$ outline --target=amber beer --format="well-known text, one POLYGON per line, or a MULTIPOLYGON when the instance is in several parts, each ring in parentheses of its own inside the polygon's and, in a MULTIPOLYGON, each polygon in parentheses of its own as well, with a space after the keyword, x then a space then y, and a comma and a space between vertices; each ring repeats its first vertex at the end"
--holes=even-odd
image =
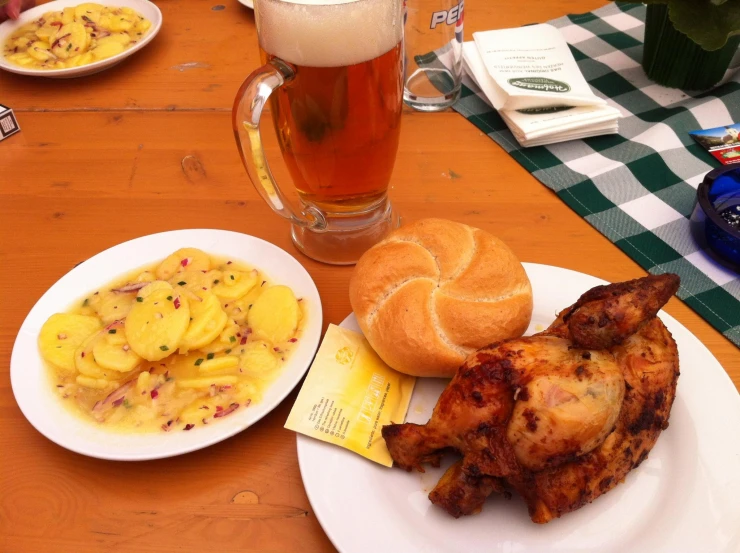
POLYGON ((393 0, 294 0, 260 0, 257 14, 261 53, 265 62, 278 58, 292 67, 296 75, 270 96, 272 115, 283 156, 301 199, 327 212, 354 213, 371 209, 385 198, 398 147, 403 90, 402 73, 403 54, 400 26, 391 23, 393 0))

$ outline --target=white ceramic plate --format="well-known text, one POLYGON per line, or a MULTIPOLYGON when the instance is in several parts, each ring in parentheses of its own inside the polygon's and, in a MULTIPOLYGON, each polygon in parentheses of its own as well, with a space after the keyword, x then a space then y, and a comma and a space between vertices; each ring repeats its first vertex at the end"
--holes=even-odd
POLYGON ((289 254, 268 242, 239 233, 219 230, 181 230, 147 236, 129 241, 99 253, 72 270, 49 289, 30 311, 17 336, 11 359, 11 382, 14 395, 24 415, 39 432, 61 446, 84 455, 111 460, 145 460, 174 456, 206 447, 230 437, 254 424, 277 406, 302 378, 312 360, 319 343, 322 325, 322 308, 315 284, 305 269, 289 254), (247 263, 263 271, 274 283, 287 285, 306 302, 307 318, 298 346, 281 370, 279 377, 266 390, 261 401, 205 427, 197 427, 188 432, 137 434, 114 433, 71 413, 54 392, 54 387, 38 353, 37 338, 42 325, 51 314, 66 310, 72 302, 125 273, 163 258, 181 247, 196 247, 213 254, 225 256, 247 263))
MULTIPOLYGON (((456 520, 429 502, 427 495, 453 460, 450 456, 442 467, 422 474, 382 467, 345 450, 299 435, 297 444, 301 472, 311 505, 331 541, 341 553, 414 552, 486 553, 505 552, 693 553, 697 552, 738 553, 740 545, 740 396, 720 364, 695 336, 669 315, 661 312, 662 319, 678 343, 681 374, 668 428, 661 436, 645 463, 627 475, 626 481, 591 504, 542 526, 530 522, 525 504, 517 495, 510 502, 499 496, 488 499, 481 514, 456 520)), ((574 302, 584 291, 605 282, 589 275, 555 267, 524 263, 534 289, 534 314, 528 333, 538 332, 550 324, 558 311, 574 302)), ((406 421, 420 423, 426 422, 446 381, 419 378, 406 421)), ((358 330, 354 316, 349 316, 342 325, 358 330)))
POLYGON ((254 9, 254 0, 238 0, 241 4, 251 9, 254 9))
POLYGON ((18 21, 8 20, 0 24, 0 68, 13 73, 51 78, 71 78, 94 74, 114 66, 143 48, 158 34, 162 24, 162 14, 158 7, 153 3, 147 0, 104 0, 97 2, 106 6, 115 7, 130 7, 142 15, 152 23, 151 27, 137 44, 112 57, 79 67, 49 70, 26 68, 14 64, 6 60, 4 54, 4 45, 8 37, 21 26, 38 18, 49 11, 59 11, 67 7, 72 7, 82 4, 85 0, 56 0, 22 12, 18 21))

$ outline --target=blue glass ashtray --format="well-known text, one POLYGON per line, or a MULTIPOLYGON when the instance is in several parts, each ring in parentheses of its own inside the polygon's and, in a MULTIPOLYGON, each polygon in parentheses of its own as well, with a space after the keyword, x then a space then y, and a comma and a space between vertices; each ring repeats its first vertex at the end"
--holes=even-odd
POLYGON ((697 191, 697 201, 691 217, 691 225, 694 238, 719 262, 740 273, 740 167, 725 167, 714 170, 707 174, 697 191))

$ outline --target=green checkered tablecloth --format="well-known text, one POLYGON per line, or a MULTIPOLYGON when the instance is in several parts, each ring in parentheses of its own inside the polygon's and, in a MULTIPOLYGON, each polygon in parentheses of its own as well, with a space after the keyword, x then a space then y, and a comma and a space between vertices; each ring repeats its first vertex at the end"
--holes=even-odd
MULTIPOLYGON (((648 271, 656 274, 671 272, 679 274, 682 280, 679 297, 734 343, 740 347, 740 275, 716 263, 692 239, 689 222, 697 188, 706 173, 718 166, 717 162, 688 135, 689 131, 740 122, 740 77, 731 70, 723 83, 709 92, 697 93, 662 87, 648 80, 640 64, 642 56, 645 12, 644 5, 616 3, 586 14, 570 15, 548 22, 562 31, 584 76, 596 93, 622 112, 619 134, 530 148, 521 148, 503 121, 474 83, 465 77, 461 100, 453 107, 496 142, 575 211, 648 271)), ((740 56, 736 56, 731 67, 740 66, 740 56)))

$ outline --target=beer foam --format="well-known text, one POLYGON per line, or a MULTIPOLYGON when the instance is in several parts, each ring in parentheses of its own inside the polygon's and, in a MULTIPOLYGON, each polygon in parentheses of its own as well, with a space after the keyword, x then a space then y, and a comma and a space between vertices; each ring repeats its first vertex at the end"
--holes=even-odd
POLYGON ((260 44, 263 50, 290 63, 312 67, 337 67, 357 64, 376 58, 392 49, 402 40, 401 0, 256 0, 256 21, 260 37, 260 44))

